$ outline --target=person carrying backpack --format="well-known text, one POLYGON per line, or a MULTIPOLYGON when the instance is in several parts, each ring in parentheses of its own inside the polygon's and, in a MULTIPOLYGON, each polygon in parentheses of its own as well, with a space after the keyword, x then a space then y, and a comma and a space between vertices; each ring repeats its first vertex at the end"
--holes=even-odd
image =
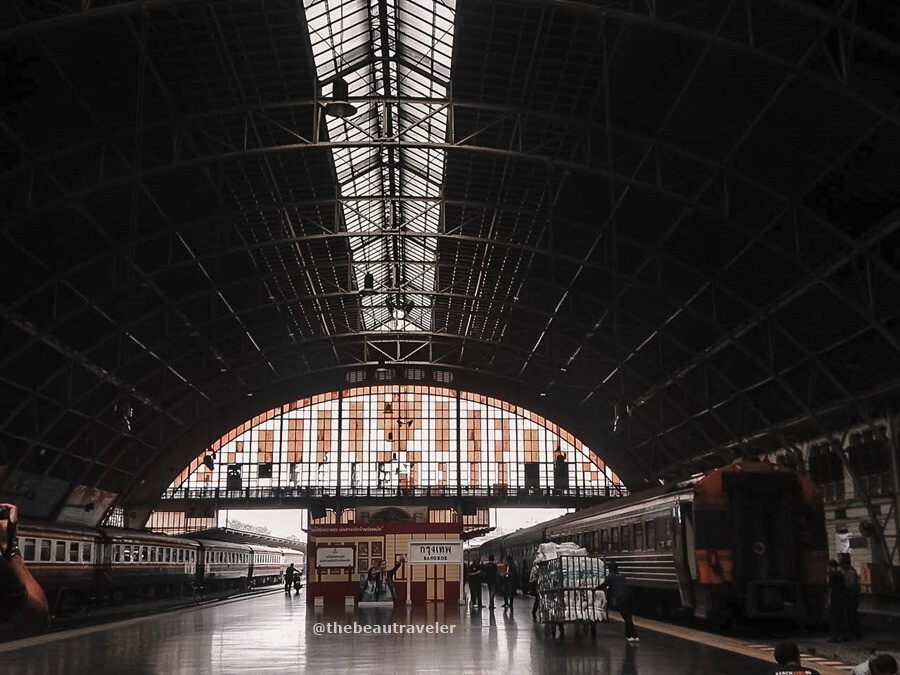
POLYGON ((862 638, 858 613, 861 595, 859 577, 857 572, 851 563, 849 556, 841 556, 841 572, 844 578, 845 586, 845 625, 848 632, 851 636, 858 640, 862 638))

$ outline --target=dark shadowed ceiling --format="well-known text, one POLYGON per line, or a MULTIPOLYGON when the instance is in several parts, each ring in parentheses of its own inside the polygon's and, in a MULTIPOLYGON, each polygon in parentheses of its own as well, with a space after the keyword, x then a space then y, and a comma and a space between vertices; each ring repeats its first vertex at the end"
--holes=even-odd
MULTIPOLYGON (((320 86, 302 0, 39 0, 0 3, 0 209, 0 465, 121 493, 160 492, 198 446, 184 444, 291 392, 341 385, 348 372, 364 371, 372 384, 381 360, 402 379, 404 365, 452 372, 470 388, 491 389, 565 418, 598 437, 626 484, 685 475, 883 413, 900 391, 900 9, 876 0, 763 0, 457 1, 449 82, 428 104, 447 115, 443 137, 406 142, 378 135, 344 145, 331 139, 321 106, 331 86, 320 86), (446 161, 429 203, 440 208, 434 231, 375 221, 364 234, 393 256, 430 250, 418 278, 414 329, 396 330, 364 320, 363 304, 387 313, 387 282, 377 278, 374 300, 359 297, 360 270, 348 221, 354 198, 336 188, 335 151, 355 144, 373 149, 382 176, 416 174, 413 150, 437 151, 446 161)), ((412 210, 418 202, 387 182, 371 198, 412 210)), ((367 12, 419 12, 412 0, 372 0, 367 12)), ((377 89, 357 104, 372 125, 382 123, 374 107, 387 90, 377 89)), ((411 49, 390 48, 398 65, 415 69, 411 49)), ((381 28, 401 47, 408 44, 399 24, 381 28)), ((358 48, 371 69, 379 52, 368 44, 358 48)))

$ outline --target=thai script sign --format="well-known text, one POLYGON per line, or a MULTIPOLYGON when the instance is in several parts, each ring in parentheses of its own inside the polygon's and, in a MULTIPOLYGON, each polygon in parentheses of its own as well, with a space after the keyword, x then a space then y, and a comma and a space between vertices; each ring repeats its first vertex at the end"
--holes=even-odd
POLYGON ((321 547, 316 549, 316 567, 348 567, 352 568, 354 565, 354 551, 352 547, 321 547))
POLYGON ((461 564, 463 560, 463 542, 456 540, 429 540, 427 541, 410 541, 409 546, 409 562, 415 564, 461 564))

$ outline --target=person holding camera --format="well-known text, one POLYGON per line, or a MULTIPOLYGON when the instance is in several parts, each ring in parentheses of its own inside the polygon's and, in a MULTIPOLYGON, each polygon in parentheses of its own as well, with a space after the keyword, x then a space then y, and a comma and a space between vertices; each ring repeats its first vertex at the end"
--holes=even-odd
POLYGON ((11 621, 14 628, 20 633, 31 634, 47 631, 49 623, 49 610, 47 600, 43 591, 27 569, 16 544, 16 533, 18 522, 18 511, 16 506, 11 504, 0 504, 0 621, 11 621))

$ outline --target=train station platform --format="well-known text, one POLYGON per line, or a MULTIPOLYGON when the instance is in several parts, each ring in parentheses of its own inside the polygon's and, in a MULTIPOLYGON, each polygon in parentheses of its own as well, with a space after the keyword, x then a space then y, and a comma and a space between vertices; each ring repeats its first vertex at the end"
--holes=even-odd
MULTIPOLYGON (((287 596, 279 591, 260 596, 41 636, 0 645, 0 673, 25 675, 64 672, 68 674, 127 673, 136 675, 229 673, 342 672, 381 673, 554 673, 616 675, 692 675, 730 673, 765 675, 772 667, 770 652, 708 634, 699 639, 688 629, 640 621, 641 641, 637 647, 625 643, 621 624, 615 621, 599 625, 596 641, 570 628, 563 639, 551 637, 545 626, 532 622, 529 598, 518 598, 513 611, 483 609, 477 613, 450 604, 410 610, 404 607, 323 613, 307 606, 304 595, 287 596)), ((825 675, 848 671, 819 664, 809 664, 825 675)))

